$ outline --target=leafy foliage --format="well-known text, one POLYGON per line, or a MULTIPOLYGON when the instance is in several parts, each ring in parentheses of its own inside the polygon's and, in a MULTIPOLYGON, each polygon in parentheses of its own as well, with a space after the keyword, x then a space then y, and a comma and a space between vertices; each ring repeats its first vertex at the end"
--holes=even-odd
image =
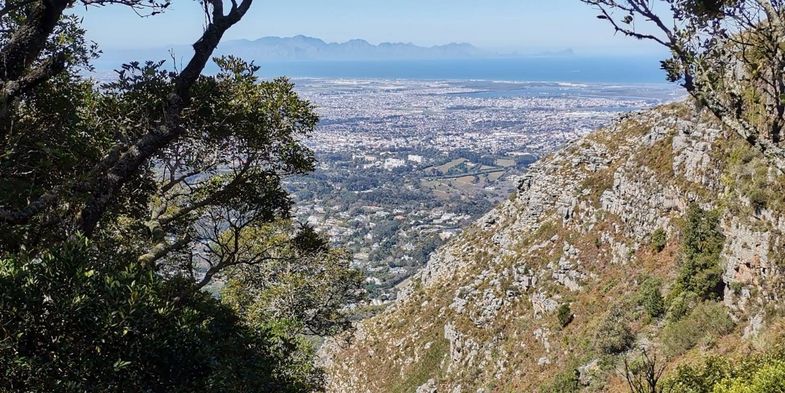
POLYGON ((678 355, 683 353, 692 348, 706 338, 721 336, 730 332, 735 326, 723 304, 712 302, 703 302, 697 304, 692 311, 684 318, 680 320, 670 322, 663 330, 660 337, 665 345, 665 350, 668 355, 678 355))
POLYGON ((720 227, 720 220, 718 212, 708 212, 693 203, 688 210, 682 236, 682 255, 677 283, 682 290, 693 292, 703 299, 716 299, 722 296, 724 285, 722 278, 722 270, 720 266, 720 257, 725 239, 720 227))
POLYGON ((321 375, 306 356, 290 356, 301 344, 297 338, 269 327, 250 329, 230 310, 203 292, 190 290, 194 283, 184 280, 168 280, 133 261, 106 258, 95 252, 88 241, 81 239, 68 242, 61 248, 37 258, 22 255, 0 260, 0 363, 5 365, 0 373, 0 390, 40 392, 127 391, 163 391, 176 392, 205 391, 309 391, 320 387, 321 375))
MULTIPOLYGON (((270 321, 280 321, 289 325, 289 331, 298 334, 329 336, 350 328, 350 313, 343 309, 343 305, 358 303, 362 298, 362 277, 359 272, 350 268, 351 259, 344 252, 330 249, 324 240, 309 228, 305 228, 295 239, 295 247, 281 247, 273 258, 264 264, 236 267, 228 274, 229 280, 222 292, 222 299, 248 321, 253 326, 263 326, 270 321)), ((249 242, 255 242, 254 247, 273 247, 269 240, 277 237, 287 245, 286 226, 280 224, 269 228, 261 228, 246 234, 249 242), (279 234, 265 233, 261 231, 274 231, 279 234)))
POLYGON ((670 292, 668 298, 668 319, 671 321, 677 321, 685 317, 700 300, 693 292, 689 292, 681 291, 677 288, 676 288, 670 292))
POLYGON ((579 376, 577 369, 569 369, 561 372, 555 376, 553 381, 542 389, 540 393, 571 393, 580 391, 579 376))
POLYGON ((635 340, 634 336, 628 325, 626 316, 622 309, 618 307, 613 307, 605 316, 603 320, 598 327, 595 337, 595 345, 597 349, 606 354, 618 354, 630 349, 635 340))
POLYGON ((663 315, 665 311, 665 303, 661 293, 661 284, 660 280, 653 278, 649 278, 644 281, 639 289, 638 300, 639 305, 642 306, 647 315, 652 318, 657 318, 663 315))
POLYGON ((772 393, 785 392, 785 362, 781 361, 775 361, 765 365, 749 376, 745 376, 741 375, 732 379, 725 380, 714 389, 716 393, 772 393))
POLYGON ((739 360, 715 356, 709 357, 703 361, 703 364, 694 366, 686 365, 679 368, 676 373, 668 382, 673 391, 689 393, 773 393, 782 392, 785 387, 785 357, 780 347, 767 354, 747 357, 739 360))
POLYGON ((735 132, 765 156, 780 171, 785 170, 785 150, 782 145, 785 125, 785 56, 781 44, 785 35, 785 2, 774 0, 580 0, 594 7, 599 13, 598 18, 608 21, 616 32, 638 39, 652 41, 668 49, 672 57, 661 62, 670 82, 679 82, 696 99, 697 103, 718 117, 726 127, 735 132))
MULTIPOLYGON (((218 74, 201 75, 225 32, 244 17, 252 1, 233 1, 228 8, 219 0, 201 0, 205 15, 204 33, 195 41, 193 57, 175 72, 163 62, 130 62, 117 71, 117 78, 100 86, 83 75, 99 52, 86 39, 80 18, 68 15, 77 2, 65 0, 19 0, 0 3, 0 203, 0 364, 0 391, 142 391, 301 392, 321 389, 321 371, 315 367, 313 342, 304 334, 335 334, 349 327, 346 305, 360 298, 360 280, 343 253, 332 249, 309 228, 297 228, 288 221, 292 202, 282 186, 282 178, 313 170, 314 155, 303 143, 319 121, 311 104, 296 95, 293 84, 284 78, 268 81, 259 79, 257 66, 233 57, 217 58, 218 74), (223 303, 202 290, 228 281, 230 285, 223 303)), ((167 9, 168 0, 90 0, 79 4, 127 6, 149 16, 167 9)))
POLYGON ((653 251, 658 253, 663 251, 667 243, 667 234, 662 228, 658 228, 651 236, 651 247, 653 251))
POLYGON ((557 316, 560 326, 563 328, 570 324, 574 320, 574 316, 570 308, 569 304, 565 303, 560 305, 557 311, 557 316))

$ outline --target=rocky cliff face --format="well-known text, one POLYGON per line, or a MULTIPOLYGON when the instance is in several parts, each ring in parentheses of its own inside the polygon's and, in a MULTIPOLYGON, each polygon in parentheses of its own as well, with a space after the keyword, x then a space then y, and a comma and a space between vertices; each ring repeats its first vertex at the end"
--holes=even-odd
POLYGON ((403 285, 399 301, 377 316, 361 323, 350 342, 332 341, 324 350, 331 392, 488 392, 562 390, 560 383, 590 391, 625 391, 618 369, 621 360, 642 346, 665 354, 671 369, 680 363, 689 362, 707 352, 740 353, 764 347, 782 330, 780 320, 785 237, 784 178, 770 170, 766 162, 742 141, 712 125, 710 119, 698 116, 685 104, 676 104, 628 116, 540 161, 520 181, 517 193, 433 255, 427 267, 403 285), (678 329, 700 330, 668 318, 647 316, 639 301, 645 282, 660 282, 666 309, 676 303, 670 297, 678 271, 683 217, 692 203, 719 213, 724 242, 721 259, 723 292, 717 303, 720 315, 706 319, 710 326, 684 343, 678 329), (623 325, 620 346, 603 346, 608 336, 619 335, 612 327, 623 325), (656 232, 665 241, 658 247, 652 246, 656 232))

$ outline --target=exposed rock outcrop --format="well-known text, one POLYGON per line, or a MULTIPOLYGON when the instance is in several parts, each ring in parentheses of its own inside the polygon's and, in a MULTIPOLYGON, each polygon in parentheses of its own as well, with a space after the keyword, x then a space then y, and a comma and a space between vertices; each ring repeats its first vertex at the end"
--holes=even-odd
MULTIPOLYGON (((677 274, 680 222, 691 202, 720 212, 725 241, 722 256, 725 305, 739 326, 727 335, 729 342, 740 343, 766 333, 767 313, 782 307, 775 302, 781 295, 785 213, 781 196, 762 207, 758 197, 750 198, 744 174, 758 161, 735 158, 746 143, 700 119, 685 105, 678 104, 627 116, 535 164, 520 180, 517 193, 432 255, 427 267, 402 285, 400 299, 381 314, 361 323, 361 334, 348 346, 325 345, 325 351, 332 360, 328 367, 331 392, 447 392, 536 391, 562 373, 574 373, 581 386, 612 391, 619 382, 614 366, 593 346, 603 317, 613 307, 631 307, 645 277, 657 277, 663 282, 666 295, 677 274), (660 229, 668 238, 663 251, 654 251, 650 245, 653 233, 660 229), (565 306, 572 317, 566 326, 557 316, 565 306)), ((636 340, 657 343, 663 324, 644 319, 642 311, 624 310, 637 318, 628 322, 636 340)), ((769 184, 785 184, 782 178, 770 175, 769 184)))

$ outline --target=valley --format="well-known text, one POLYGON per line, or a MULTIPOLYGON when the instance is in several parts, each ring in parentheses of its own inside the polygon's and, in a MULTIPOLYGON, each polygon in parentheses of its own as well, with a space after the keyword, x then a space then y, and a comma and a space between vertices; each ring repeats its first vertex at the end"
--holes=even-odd
POLYGON ((518 178, 539 158, 607 123, 622 113, 648 108, 676 98, 679 94, 673 86, 662 84, 636 85, 582 84, 534 82, 297 79, 297 91, 316 105, 321 121, 313 137, 305 142, 317 153, 318 167, 314 173, 289 180, 287 187, 296 199, 294 215, 301 222, 307 222, 329 236, 336 245, 352 251, 355 265, 365 271, 367 290, 375 305, 395 299, 395 286, 419 270, 435 249, 510 195, 518 178))

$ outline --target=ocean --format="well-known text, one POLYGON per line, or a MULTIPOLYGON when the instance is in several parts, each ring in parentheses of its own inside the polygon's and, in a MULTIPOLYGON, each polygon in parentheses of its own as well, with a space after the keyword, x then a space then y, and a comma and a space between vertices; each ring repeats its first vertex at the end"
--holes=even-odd
MULTIPOLYGON (((515 58, 488 58, 441 60, 381 60, 333 61, 255 61, 261 68, 261 76, 266 79, 284 76, 295 78, 416 80, 456 80, 553 82, 634 84, 639 83, 665 83, 665 74, 660 68, 660 58, 653 56, 597 56, 566 55, 562 56, 534 56, 515 58)), ((147 58, 129 58, 115 54, 107 54, 95 62, 96 74, 102 79, 113 79, 116 75, 112 70, 119 68, 122 63, 132 60, 147 60, 147 58)), ((214 64, 205 69, 208 74, 218 71, 214 64)))
POLYGON ((257 62, 261 67, 261 75, 266 78, 285 76, 296 78, 311 78, 354 79, 358 78, 381 79, 442 80, 530 81, 589 83, 665 83, 665 74, 660 68, 660 59, 652 57, 598 57, 576 56, 542 56, 537 57, 484 59, 432 60, 356 61, 321 61, 257 62))

